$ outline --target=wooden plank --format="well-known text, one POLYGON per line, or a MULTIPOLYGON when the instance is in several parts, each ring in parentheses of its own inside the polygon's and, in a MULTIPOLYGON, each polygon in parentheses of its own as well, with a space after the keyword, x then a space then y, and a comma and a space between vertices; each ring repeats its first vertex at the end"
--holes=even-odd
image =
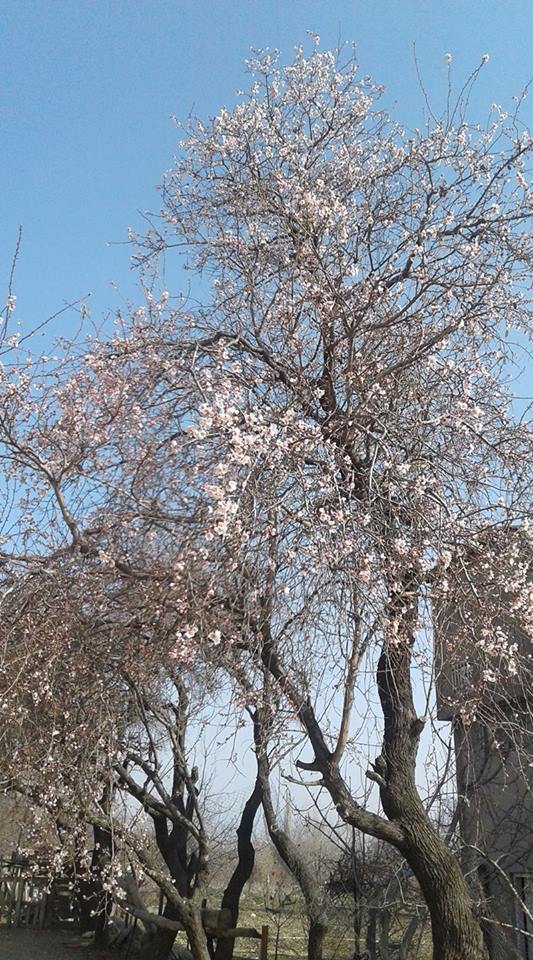
POLYGON ((42 930, 45 924, 46 914, 47 910, 48 892, 46 886, 43 889, 39 913, 38 918, 38 927, 42 930))
POLYGON ((261 929, 261 938, 259 952, 259 960, 268 960, 268 951, 269 929, 269 925, 263 925, 261 929))
POLYGON ((25 881, 23 877, 19 877, 17 884, 18 890, 17 888, 16 901, 14 923, 15 927, 19 927, 21 918, 21 911, 23 898, 25 885, 25 881))
POLYGON ((9 889, 9 895, 8 918, 8 925, 10 928, 13 924, 14 916, 14 909, 16 900, 17 882, 16 880, 12 878, 8 885, 9 889))
POLYGON ((7 899, 7 887, 5 879, 2 877, 0 880, 0 917, 3 918, 5 914, 7 899))
POLYGON ((6 878, 4 889, 4 908, 6 923, 9 927, 11 924, 11 908, 12 892, 12 888, 8 880, 6 878))

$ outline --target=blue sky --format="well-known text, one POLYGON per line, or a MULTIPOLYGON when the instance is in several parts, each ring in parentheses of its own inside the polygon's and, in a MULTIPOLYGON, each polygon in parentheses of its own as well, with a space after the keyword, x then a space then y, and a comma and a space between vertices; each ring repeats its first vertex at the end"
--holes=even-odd
MULTIPOLYGON (((438 104, 446 94, 445 52, 452 52, 454 75, 460 80, 487 52, 491 58, 481 75, 473 101, 473 113, 484 119, 491 101, 507 104, 529 79, 532 69, 533 3, 527 0, 267 0, 2 0, 0 7, 0 102, 2 159, 0 166, 0 285, 4 290, 19 223, 24 225, 24 242, 16 280, 19 318, 32 327, 67 301, 93 291, 91 310, 96 320, 118 304, 121 296, 134 294, 134 278, 129 268, 130 249, 124 243, 128 226, 139 226, 141 210, 157 207, 156 184, 170 163, 178 135, 170 115, 185 119, 190 112, 205 116, 234 101, 234 91, 245 83, 242 62, 252 45, 276 47, 290 60, 294 45, 306 39, 306 28, 320 34, 323 48, 336 45, 338 39, 356 41, 361 68, 387 86, 387 99, 403 122, 415 125, 421 122, 423 105, 414 67, 412 46, 414 42, 427 88, 438 104)), ((73 315, 60 319, 61 332, 74 325, 73 315)), ((531 104, 527 102, 523 115, 531 122, 531 104)))

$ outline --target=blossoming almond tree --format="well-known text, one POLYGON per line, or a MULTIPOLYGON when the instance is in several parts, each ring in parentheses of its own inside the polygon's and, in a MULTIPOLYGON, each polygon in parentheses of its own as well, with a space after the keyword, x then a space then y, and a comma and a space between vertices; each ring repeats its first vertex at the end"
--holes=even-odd
POLYGON ((143 585, 105 574, 98 559, 96 570, 90 557, 62 557, 18 576, 4 592, 2 606, 2 657, 0 663, 0 701, 3 713, 1 790, 29 801, 57 825, 58 835, 50 853, 56 870, 75 861, 79 885, 104 926, 113 899, 140 919, 149 934, 143 956, 166 960, 178 931, 185 929, 196 956, 207 956, 206 931, 218 941, 217 954, 231 960, 235 935, 249 932, 238 926, 239 898, 253 868, 254 850, 250 837, 261 797, 255 788, 239 815, 237 863, 222 899, 221 910, 201 911, 207 891, 208 861, 216 848, 206 829, 207 806, 198 769, 194 764, 195 741, 185 733, 191 716, 201 728, 210 722, 204 698, 211 696, 216 706, 215 686, 198 663, 185 668, 185 658, 175 658, 176 603, 165 604, 166 584, 154 578, 143 585), (148 876, 167 903, 159 915, 144 904, 134 877, 148 876), (94 828, 96 845, 92 851, 87 829, 94 828))
MULTIPOLYGON (((515 117, 496 109, 486 130, 466 123, 462 101, 426 130, 407 134, 378 107, 379 90, 339 54, 297 52, 294 63, 282 69, 269 53, 251 61, 252 90, 234 110, 193 128, 180 157, 163 182, 161 210, 138 249, 146 280, 147 305, 119 324, 114 337, 81 352, 67 343, 58 356, 4 367, 0 388, 0 438, 8 514, 10 483, 19 491, 3 559, 33 569, 71 557, 90 559, 95 582, 134 585, 143 623, 172 624, 176 665, 205 664, 232 679, 235 708, 271 708, 273 737, 290 746, 296 721, 305 735, 312 758, 298 760, 299 776, 315 772, 342 820, 394 846, 408 861, 427 901, 432 921, 435 960, 480 960, 485 953, 480 917, 456 859, 435 831, 416 788, 416 757, 428 702, 416 713, 417 679, 432 672, 430 605, 437 585, 453 596, 468 582, 468 564, 488 562, 487 539, 525 526, 530 515, 531 444, 525 420, 512 404, 513 374, 530 331, 529 301, 531 193, 525 176, 532 140, 515 117), (189 267, 213 278, 213 296, 196 308, 156 291, 160 256, 185 250, 189 267), (382 748, 366 756, 369 779, 378 786, 382 813, 350 783, 350 757, 365 752, 364 716, 376 694, 382 710, 382 748)), ((511 622, 521 618, 527 635, 527 566, 511 547, 495 578, 492 606, 506 614, 487 625, 477 652, 485 659, 478 698, 490 697, 495 678, 514 677, 529 666, 514 644, 511 622)), ((110 596, 100 587, 95 593, 104 613, 110 596)), ((205 937, 196 936, 195 955, 205 957, 205 937)))
MULTIPOLYGON (((235 565, 246 572, 256 559, 252 595, 264 601, 254 625, 254 653, 300 719, 314 755, 305 768, 318 771, 342 816, 356 827, 390 842, 403 852, 420 883, 432 916, 435 959, 480 958, 484 951, 480 925, 458 865, 437 836, 422 808, 415 781, 415 761, 423 721, 415 712, 412 673, 417 637, 425 624, 431 587, 477 543, 482 556, 488 531, 525 523, 530 512, 531 442, 524 419, 512 406, 512 381, 522 346, 530 334, 531 198, 526 166, 533 140, 515 116, 495 106, 486 129, 466 122, 466 96, 423 131, 405 132, 378 107, 379 90, 339 54, 316 52, 307 59, 300 49, 293 64, 280 69, 275 55, 261 53, 250 64, 253 86, 234 109, 192 127, 180 157, 163 180, 161 209, 140 245, 139 263, 157 273, 158 255, 165 252, 167 278, 172 248, 184 251, 188 266, 213 277, 214 298, 196 312, 189 350, 201 366, 220 348, 224 379, 240 385, 241 397, 222 410, 214 403, 201 430, 225 435, 229 455, 217 468, 223 480, 209 491, 217 503, 215 533, 225 537, 232 522, 241 547, 230 536, 235 565), (368 773, 378 784, 385 818, 359 805, 347 789, 340 764, 348 721, 342 723, 336 747, 321 722, 322 657, 345 663, 344 720, 349 714, 361 648, 377 643, 376 684, 383 713, 383 746, 368 773), (332 639, 341 617, 360 637, 344 656, 332 639), (262 589, 267 574, 276 594, 292 593, 292 616, 285 617, 262 589), (252 451, 248 438, 256 431, 261 434, 252 451)), ((509 623, 493 630, 500 672, 515 672, 509 623)), ((526 590, 523 568, 512 589, 526 590)))

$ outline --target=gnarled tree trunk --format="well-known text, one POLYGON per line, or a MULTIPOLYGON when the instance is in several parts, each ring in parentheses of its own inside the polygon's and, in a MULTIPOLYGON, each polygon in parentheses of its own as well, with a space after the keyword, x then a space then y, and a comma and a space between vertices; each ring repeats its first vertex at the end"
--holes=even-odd
POLYGON ((488 960, 480 922, 465 879, 458 863, 434 828, 418 794, 415 775, 417 749, 423 723, 415 714, 410 672, 415 626, 416 586, 409 577, 391 603, 390 620, 396 623, 395 635, 385 638, 378 666, 377 682, 384 719, 383 748, 369 775, 379 783, 382 804, 387 820, 356 803, 342 775, 337 758, 328 747, 309 698, 295 684, 286 671, 273 643, 268 624, 264 627, 263 662, 295 708, 315 753, 312 763, 299 763, 300 768, 319 772, 340 816, 348 823, 367 834, 382 839, 396 847, 406 859, 419 883, 430 913, 433 939, 433 960, 488 960))
MULTIPOLYGON (((261 790, 257 779, 254 788, 244 807, 237 833, 238 845, 238 861, 224 892, 221 903, 221 909, 230 910, 231 920, 230 927, 235 928, 238 924, 240 900, 245 885, 252 873, 255 860, 255 850, 251 840, 254 822, 257 811, 261 803, 261 790)), ((218 938, 215 954, 215 960, 231 960, 234 952, 235 942, 234 938, 218 938)))
POLYGON ((415 775, 417 750, 423 723, 416 715, 413 700, 410 669, 416 619, 416 584, 414 576, 408 575, 391 602, 390 621, 397 626, 392 635, 385 638, 379 661, 377 675, 378 688, 384 719, 383 750, 374 765, 384 811, 390 821, 400 825, 403 837, 398 846, 417 878, 430 913, 433 939, 433 960, 485 960, 487 955, 480 923, 465 879, 458 863, 434 828, 418 794, 415 775))

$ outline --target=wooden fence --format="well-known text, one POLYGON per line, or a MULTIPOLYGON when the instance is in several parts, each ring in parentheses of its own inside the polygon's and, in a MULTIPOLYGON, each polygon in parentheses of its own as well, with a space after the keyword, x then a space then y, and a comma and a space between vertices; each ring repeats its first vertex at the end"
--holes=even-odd
POLYGON ((40 928, 44 926, 48 900, 48 877, 31 871, 27 865, 14 863, 10 861, 0 861, 0 923, 7 926, 40 928))

